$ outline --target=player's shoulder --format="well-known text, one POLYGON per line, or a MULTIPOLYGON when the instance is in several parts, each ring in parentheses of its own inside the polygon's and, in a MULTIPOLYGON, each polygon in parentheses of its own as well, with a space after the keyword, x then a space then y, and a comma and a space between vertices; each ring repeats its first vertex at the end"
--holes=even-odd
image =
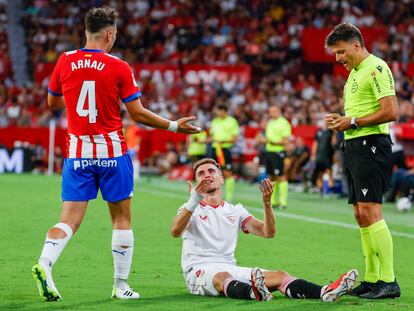
POLYGON ((382 72, 382 70, 389 67, 387 63, 382 59, 378 57, 373 54, 370 55, 370 60, 369 64, 370 68, 375 69, 377 69, 381 74, 382 72))
POLYGON ((125 68, 125 66, 129 67, 128 63, 117 56, 108 53, 104 53, 104 57, 111 61, 112 62, 117 65, 124 66, 125 68))
POLYGON ((224 207, 234 210, 240 210, 244 208, 242 204, 240 203, 231 203, 233 202, 224 201, 224 207))

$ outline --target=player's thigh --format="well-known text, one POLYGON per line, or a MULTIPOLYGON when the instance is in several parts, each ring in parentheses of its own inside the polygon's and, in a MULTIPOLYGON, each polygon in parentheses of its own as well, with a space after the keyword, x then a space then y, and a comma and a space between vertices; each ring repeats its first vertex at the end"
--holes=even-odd
POLYGON ((133 167, 131 159, 129 155, 125 155, 120 157, 104 159, 100 159, 102 165, 98 168, 99 176, 99 186, 104 200, 110 202, 118 202, 129 198, 133 196, 134 181, 133 178, 133 167))
POLYGON ((68 201, 88 201, 97 197, 98 187, 98 182, 96 173, 94 167, 88 165, 90 159, 65 159, 62 172, 62 192, 61 197, 63 202, 68 201))
POLYGON ((111 218, 114 230, 115 229, 130 229, 131 225, 131 200, 132 199, 128 198, 117 202, 108 202, 111 218))
POLYGON ((388 146, 383 146, 378 143, 372 143, 372 141, 378 141, 368 137, 355 140, 348 144, 346 148, 350 148, 347 153, 347 160, 350 173, 354 185, 356 200, 358 202, 373 202, 382 203, 382 196, 387 186, 388 180, 390 177, 390 172, 389 168, 391 157, 391 153, 387 151, 388 146))
POLYGON ((62 202, 62 208, 60 218, 60 222, 62 222, 68 225, 72 228, 73 232, 75 233, 79 227, 85 215, 88 203, 88 201, 66 201, 62 202))
POLYGON ((191 294, 195 295, 210 296, 217 296, 221 295, 215 287, 213 281, 216 274, 220 272, 231 272, 228 270, 232 267, 230 265, 211 264, 207 265, 199 266, 193 269, 185 276, 187 288, 191 294))
MULTIPOLYGON (((251 285, 251 274, 252 268, 250 267, 230 266, 229 269, 230 274, 234 277, 235 280, 243 282, 251 285)), ((260 268, 263 272, 267 271, 267 270, 260 268)))
POLYGON ((269 175, 278 176, 277 171, 277 154, 273 152, 266 152, 265 157, 265 161, 266 173, 269 175))

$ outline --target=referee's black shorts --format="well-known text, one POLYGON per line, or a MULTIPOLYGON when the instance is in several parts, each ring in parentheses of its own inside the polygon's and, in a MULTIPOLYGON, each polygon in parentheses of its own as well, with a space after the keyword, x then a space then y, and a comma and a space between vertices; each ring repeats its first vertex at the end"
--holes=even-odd
MULTIPOLYGON (((232 157, 231 148, 222 148, 222 150, 224 157, 225 164, 222 167, 222 169, 230 171, 232 171, 233 168, 232 163, 232 157)), ((218 161, 217 157, 217 153, 216 148, 213 148, 213 159, 217 161, 218 161)))
POLYGON ((391 140, 389 136, 385 135, 370 135, 345 141, 345 147, 346 165, 345 172, 347 177, 348 187, 348 204, 355 204, 358 202, 371 202, 382 203, 382 197, 388 186, 392 172, 392 163, 391 140))
POLYGON ((284 174, 284 160, 286 156, 285 152, 266 152, 265 157, 265 162, 266 172, 268 175, 279 176, 283 176, 284 174))

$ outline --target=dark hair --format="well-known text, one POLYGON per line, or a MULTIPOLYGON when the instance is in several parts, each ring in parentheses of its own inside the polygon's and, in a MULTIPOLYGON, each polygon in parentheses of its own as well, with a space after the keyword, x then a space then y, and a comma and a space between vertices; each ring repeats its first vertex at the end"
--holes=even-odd
POLYGON ((364 43, 360 30, 355 26, 349 23, 344 23, 337 25, 329 34, 326 38, 325 44, 329 47, 335 45, 336 43, 340 41, 351 42, 355 40, 359 41, 362 47, 364 47, 364 43))
POLYGON ((193 170, 195 174, 196 172, 199 167, 200 166, 204 164, 212 164, 218 168, 221 173, 221 169, 220 166, 214 159, 210 158, 205 158, 200 160, 199 160, 194 163, 193 164, 193 170))
POLYGON ((92 33, 98 32, 102 29, 109 26, 115 26, 118 15, 118 13, 115 9, 105 6, 100 7, 94 7, 90 9, 87 13, 85 17, 85 24, 86 30, 92 33))
POLYGON ((216 109, 221 110, 223 110, 227 112, 228 111, 228 107, 224 104, 220 104, 216 106, 216 109))

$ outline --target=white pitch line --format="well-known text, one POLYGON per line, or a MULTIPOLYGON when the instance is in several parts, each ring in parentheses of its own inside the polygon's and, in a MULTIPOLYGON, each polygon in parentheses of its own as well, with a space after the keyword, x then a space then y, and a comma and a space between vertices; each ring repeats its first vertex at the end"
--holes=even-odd
MULTIPOLYGON (((295 214, 279 211, 277 213, 277 217, 282 217, 304 221, 312 223, 316 223, 334 226, 344 228, 358 230, 360 228, 356 225, 338 221, 328 220, 295 214)), ((414 234, 405 233, 396 231, 390 231, 393 236, 399 236, 414 239, 414 234)), ((174 193, 163 192, 163 196, 169 196, 169 197, 183 200, 184 204, 185 197, 182 195, 174 193)), ((254 207, 243 205, 247 210, 263 213, 263 209, 261 208, 254 207)), ((155 190, 149 189, 145 189, 145 192, 153 194, 159 196, 160 192, 155 190)))

